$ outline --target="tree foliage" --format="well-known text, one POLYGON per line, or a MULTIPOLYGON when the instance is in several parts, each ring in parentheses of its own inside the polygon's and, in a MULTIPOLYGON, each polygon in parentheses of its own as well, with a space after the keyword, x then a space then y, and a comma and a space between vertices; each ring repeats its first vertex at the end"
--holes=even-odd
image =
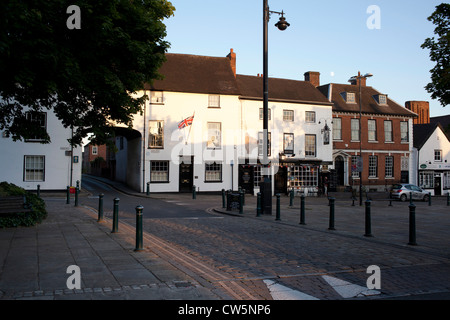
POLYGON ((450 4, 442 3, 436 7, 436 9, 432 15, 427 19, 437 26, 434 31, 437 38, 427 38, 421 47, 424 49, 426 48, 430 50, 430 57, 431 61, 436 62, 436 66, 431 71, 431 82, 425 87, 433 99, 438 99, 442 106, 444 107, 450 103, 450 4))
POLYGON ((163 20, 173 15, 174 7, 166 0, 7 0, 3 0, 0 15, 0 130, 5 130, 15 141, 37 136, 51 142, 45 128, 35 125, 26 115, 26 111, 37 112, 53 110, 66 128, 74 128, 74 136, 70 142, 77 146, 88 133, 93 133, 98 143, 104 142, 111 131, 111 122, 131 125, 133 115, 139 112, 146 97, 136 98, 130 94, 142 89, 144 83, 160 78, 158 71, 165 58, 169 43, 165 41, 166 29, 163 20), (80 29, 68 29, 67 22, 71 16, 67 9, 71 4, 80 7, 80 29))

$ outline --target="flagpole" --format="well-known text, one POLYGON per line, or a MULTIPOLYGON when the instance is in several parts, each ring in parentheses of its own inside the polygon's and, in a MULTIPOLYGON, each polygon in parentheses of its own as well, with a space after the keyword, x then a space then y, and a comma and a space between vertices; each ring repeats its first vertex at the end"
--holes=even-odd
MULTIPOLYGON (((191 122, 190 128, 187 139, 189 139, 192 127, 192 124, 191 122)), ((195 117, 195 110, 194 113, 192 117, 192 121, 193 123, 193 121, 195 117)), ((187 145, 187 141, 186 139, 185 145, 187 145)))

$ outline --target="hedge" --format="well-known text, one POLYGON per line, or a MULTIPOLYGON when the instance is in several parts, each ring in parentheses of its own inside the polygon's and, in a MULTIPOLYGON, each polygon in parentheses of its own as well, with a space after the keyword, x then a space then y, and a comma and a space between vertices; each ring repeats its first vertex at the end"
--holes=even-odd
POLYGON ((25 196, 28 204, 31 204, 33 210, 31 212, 27 212, 23 213, 19 212, 11 216, 5 217, 0 217, 0 228, 6 228, 22 226, 29 227, 41 222, 47 217, 47 213, 44 200, 40 199, 37 195, 26 191, 26 190, 11 183, 1 182, 0 185, 0 197, 13 196, 25 196))

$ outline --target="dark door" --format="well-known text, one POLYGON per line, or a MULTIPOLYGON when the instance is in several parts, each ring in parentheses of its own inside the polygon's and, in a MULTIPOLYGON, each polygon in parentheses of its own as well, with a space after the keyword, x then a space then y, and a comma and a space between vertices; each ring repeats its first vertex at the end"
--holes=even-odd
POLYGON ((338 186, 343 186, 344 184, 344 160, 342 156, 338 156, 335 160, 335 168, 337 176, 337 181, 336 181, 338 186))
POLYGON ((282 193, 287 194, 287 167, 285 166, 279 166, 278 172, 276 173, 275 178, 274 185, 275 183, 275 194, 279 193, 282 194, 282 193))
POLYGON ((441 195, 441 178, 440 176, 436 176, 435 178, 434 176, 434 195, 439 196, 441 195))
POLYGON ((185 193, 186 192, 192 192, 193 182, 193 162, 189 163, 182 162, 180 165, 179 172, 179 192, 185 193))
POLYGON ((239 168, 239 186, 247 193, 253 194, 254 190, 253 191, 254 181, 254 171, 253 166, 247 165, 240 165, 239 168))

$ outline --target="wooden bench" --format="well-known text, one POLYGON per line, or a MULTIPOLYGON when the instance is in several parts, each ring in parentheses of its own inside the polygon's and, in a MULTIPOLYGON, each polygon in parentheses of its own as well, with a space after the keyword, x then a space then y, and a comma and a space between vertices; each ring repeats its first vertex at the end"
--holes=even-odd
POLYGON ((5 197, 0 197, 0 217, 4 216, 8 216, 12 215, 16 213, 22 213, 31 212, 32 210, 31 205, 26 203, 26 197, 24 196, 9 196, 5 197))

